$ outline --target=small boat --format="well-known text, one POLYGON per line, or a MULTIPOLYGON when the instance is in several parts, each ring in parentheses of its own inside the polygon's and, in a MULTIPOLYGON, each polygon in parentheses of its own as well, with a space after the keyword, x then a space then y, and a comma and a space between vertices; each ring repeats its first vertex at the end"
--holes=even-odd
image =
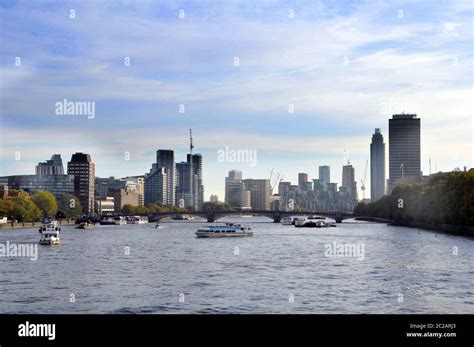
POLYGON ((192 219, 191 216, 185 215, 176 215, 172 218, 175 220, 190 220, 192 219))
POLYGON ((106 216, 107 217, 102 217, 100 220, 100 225, 115 225, 115 221, 113 217, 109 216, 108 217, 106 216))
POLYGON ((126 218, 127 224, 144 224, 148 223, 148 217, 146 216, 130 216, 126 218))
POLYGON ((83 222, 79 224, 76 228, 77 229, 87 229, 92 228, 93 224, 89 222, 83 222))
POLYGON ((161 227, 159 222, 158 221, 155 225, 155 229, 158 228, 160 228, 161 227))
POLYGON ((281 220, 281 224, 284 225, 293 225, 294 223, 294 218, 296 217, 292 217, 293 216, 289 217, 283 217, 281 220))
POLYGON ((307 219, 303 221, 301 220, 296 221, 295 227, 306 227, 315 228, 313 227, 320 228, 325 228, 330 226, 331 225, 324 220, 316 219, 317 220, 311 219, 307 219))
POLYGON ((195 233, 198 238, 204 238, 225 237, 235 237, 252 236, 253 234, 250 227, 243 226, 238 223, 227 223, 223 226, 207 226, 199 228, 195 233))
POLYGON ((54 220, 50 221, 46 221, 42 222, 42 226, 38 229, 41 235, 39 243, 43 245, 56 245, 60 243, 60 235, 61 228, 58 222, 54 220))

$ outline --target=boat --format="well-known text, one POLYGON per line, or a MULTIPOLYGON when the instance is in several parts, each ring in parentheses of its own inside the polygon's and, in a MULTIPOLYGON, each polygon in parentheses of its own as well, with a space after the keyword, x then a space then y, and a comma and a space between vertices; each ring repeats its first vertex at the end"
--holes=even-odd
POLYGON ((84 215, 76 219, 75 224, 80 224, 85 222, 89 223, 94 224, 98 222, 100 222, 99 218, 95 216, 89 215, 90 216, 84 215))
POLYGON ((127 224, 127 221, 125 217, 121 216, 116 216, 118 217, 114 217, 114 224, 117 225, 122 225, 127 224))
POLYGON ((324 220, 316 219, 317 220, 311 219, 307 219, 305 220, 297 220, 295 224, 295 227, 308 227, 325 228, 330 226, 331 225, 324 220))
POLYGON ((148 217, 146 216, 130 216, 126 218, 127 225, 128 224, 144 224, 148 223, 148 217))
POLYGON ((281 219, 281 224, 284 225, 295 225, 296 220, 299 219, 305 219, 304 217, 290 216, 286 216, 281 219))
POLYGON ((77 227, 76 225, 76 229, 87 229, 92 228, 93 224, 89 222, 84 222, 80 223, 77 227))
POLYGON ((250 227, 243 226, 239 223, 227 223, 223 226, 205 226, 198 229, 195 233, 198 238, 204 238, 225 237, 235 237, 252 236, 253 234, 250 227))
POLYGON ((309 215, 307 219, 312 220, 325 220, 326 218, 322 216, 313 215, 309 215))
POLYGON ((109 216, 105 216, 101 218, 99 223, 101 224, 99 225, 115 225, 115 221, 113 217, 109 216))
POLYGON ((43 245, 56 245, 60 243, 60 235, 61 228, 58 222, 54 220, 48 221, 46 220, 42 222, 42 226, 38 229, 41 235, 39 243, 43 245))
POLYGON ((191 216, 185 215, 176 215, 172 218, 175 220, 190 220, 192 219, 191 216))

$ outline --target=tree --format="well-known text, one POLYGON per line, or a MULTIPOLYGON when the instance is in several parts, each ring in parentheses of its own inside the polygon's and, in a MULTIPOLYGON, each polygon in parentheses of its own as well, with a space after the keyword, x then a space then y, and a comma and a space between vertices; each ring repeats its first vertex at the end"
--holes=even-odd
POLYGON ((204 202, 203 210, 206 211, 224 212, 228 211, 232 211, 234 209, 229 204, 223 203, 210 202, 206 202, 205 204, 204 202))
POLYGON ((31 221, 35 221, 41 219, 42 212, 37 206, 31 199, 27 193, 22 192, 22 194, 19 194, 18 197, 12 198, 13 203, 13 207, 11 211, 10 220, 16 220, 20 222, 31 221))
POLYGON ((44 217, 52 217, 56 214, 58 207, 58 205, 56 199, 54 195, 47 191, 38 191, 33 195, 32 200, 41 211, 44 217))
POLYGON ((67 218, 75 218, 81 216, 83 212, 82 206, 79 199, 73 195, 71 194, 66 193, 62 195, 61 195, 59 199, 58 200, 58 211, 59 211, 67 218))
POLYGON ((447 173, 440 173, 435 175, 427 182, 420 184, 402 184, 394 188, 391 194, 384 197, 375 202, 367 204, 359 203, 354 210, 357 214, 380 217, 406 222, 414 221, 417 222, 441 224, 449 224, 474 226, 474 171, 461 172, 460 170, 447 173), (400 207, 400 202, 402 202, 403 207, 400 207))

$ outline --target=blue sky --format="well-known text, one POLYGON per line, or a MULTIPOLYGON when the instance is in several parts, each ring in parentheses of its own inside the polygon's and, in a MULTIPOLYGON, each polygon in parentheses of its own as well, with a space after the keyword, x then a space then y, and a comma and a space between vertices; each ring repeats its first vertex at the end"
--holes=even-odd
POLYGON ((193 128, 196 152, 204 154, 205 197, 215 193, 224 198, 224 178, 229 169, 242 168, 245 177, 268 178, 272 167, 287 180, 296 182, 298 172, 307 172, 311 178, 317 178, 317 165, 331 165, 332 181, 340 183, 342 166, 348 156, 356 169, 356 177, 360 187, 374 127, 381 128, 386 141, 389 115, 399 112, 417 112, 422 121, 422 169, 427 174, 429 157, 438 170, 448 171, 456 167, 473 166, 473 32, 472 26, 473 6, 471 1, 246 1, 138 1, 87 1, 2 1, 0 5, 1 52, 0 57, 0 144, 0 175, 34 173, 34 164, 60 152, 65 163, 75 151, 91 153, 98 176, 124 176, 148 173, 157 148, 175 148, 178 161, 184 160, 188 144, 188 128, 193 128), (97 117, 55 115, 55 103, 65 98, 71 101, 95 101, 97 117), (258 150, 258 164, 217 162, 217 150, 224 148, 258 150), (15 57, 21 57, 21 66, 15 66, 15 57), (179 113, 179 104, 185 105, 185 113, 179 113), (15 160, 15 152, 21 152, 20 160, 15 160), (130 152, 130 160, 125 160, 124 152, 130 152), (130 66, 123 64, 126 57, 130 58, 130 66), (75 18, 70 18, 70 10, 75 10, 75 18), (291 104, 295 112, 288 112, 291 104))

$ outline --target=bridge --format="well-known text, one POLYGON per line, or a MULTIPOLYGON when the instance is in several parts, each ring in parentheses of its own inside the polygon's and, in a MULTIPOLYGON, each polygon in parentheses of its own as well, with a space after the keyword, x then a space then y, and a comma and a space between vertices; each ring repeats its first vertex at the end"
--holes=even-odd
POLYGON ((273 219, 274 223, 279 223, 284 216, 307 215, 316 215, 334 219, 337 223, 341 223, 344 219, 348 219, 358 217, 352 213, 354 212, 328 211, 310 211, 306 212, 300 211, 284 211, 262 210, 233 210, 229 211, 207 211, 185 212, 160 212, 147 214, 150 221, 158 221, 161 219, 168 217, 188 215, 198 216, 207 219, 207 222, 213 222, 222 217, 234 215, 251 215, 264 216, 273 219))

